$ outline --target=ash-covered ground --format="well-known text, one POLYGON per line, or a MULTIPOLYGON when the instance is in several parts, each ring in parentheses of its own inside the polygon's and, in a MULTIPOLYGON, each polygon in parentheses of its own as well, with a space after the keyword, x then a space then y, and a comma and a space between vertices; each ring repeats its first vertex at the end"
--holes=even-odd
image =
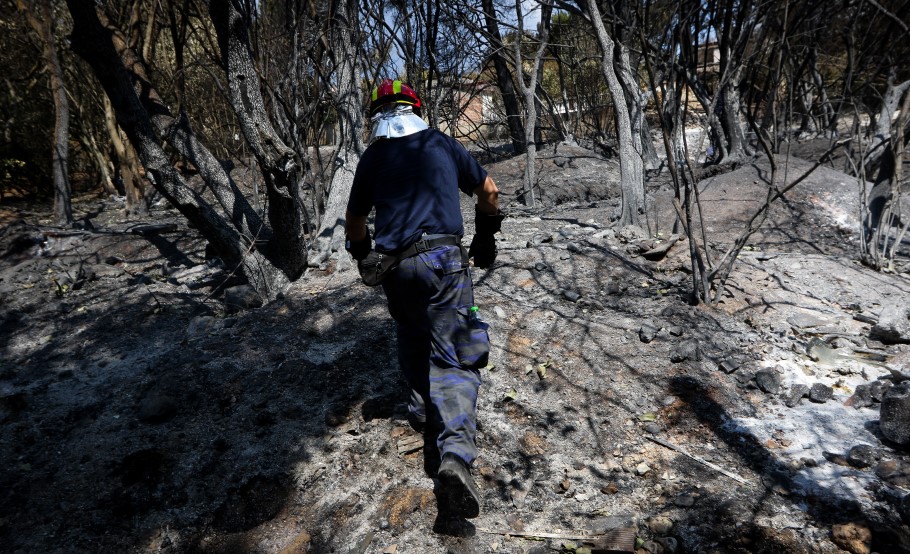
MULTIPOLYGON (((776 205, 735 266, 720 304, 692 306, 689 245, 681 239, 661 258, 641 255, 674 235, 670 186, 664 173, 649 182, 653 232, 611 225, 619 200, 617 164, 579 147, 542 149, 537 162, 541 206, 527 210, 516 201, 524 160, 519 157, 487 165, 509 210, 495 267, 473 270, 478 305, 491 326, 493 350, 479 401, 480 451, 474 472, 483 495, 482 516, 469 522, 439 520, 419 438, 404 421, 406 391, 397 367, 394 330, 381 290, 364 287, 353 272, 314 268, 280 299, 257 309, 226 310, 221 291, 237 279, 204 257, 204 243, 176 212, 161 205, 146 219, 126 219, 115 200, 81 199, 77 209, 92 229, 78 232, 53 229, 42 214, 8 206, 0 232, 0 422, 0 543, 7 552, 356 552, 383 553, 477 552, 534 553, 584 550, 583 535, 630 526, 642 552, 910 552, 904 497, 910 474, 907 450, 884 439, 878 427, 880 397, 896 379, 892 370, 910 374, 910 346, 877 341, 874 328, 885 308, 910 304, 908 274, 874 272, 859 262, 859 186, 855 179, 823 165, 776 205), (176 230, 141 235, 130 232, 141 225, 173 222, 176 230)), ((716 264, 765 196, 768 164, 757 159, 700 182, 709 258, 716 264)), ((779 159, 791 180, 813 165, 808 160, 779 159)), ((469 241, 474 211, 467 197, 463 207, 469 241)))

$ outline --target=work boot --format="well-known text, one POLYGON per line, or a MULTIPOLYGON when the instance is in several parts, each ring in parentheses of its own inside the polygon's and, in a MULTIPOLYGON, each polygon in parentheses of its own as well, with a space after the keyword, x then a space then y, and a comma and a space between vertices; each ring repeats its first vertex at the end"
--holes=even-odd
POLYGON ((459 457, 448 452, 443 457, 437 476, 440 484, 438 496, 438 507, 440 515, 468 518, 473 518, 479 516, 480 502, 480 496, 467 464, 459 457))

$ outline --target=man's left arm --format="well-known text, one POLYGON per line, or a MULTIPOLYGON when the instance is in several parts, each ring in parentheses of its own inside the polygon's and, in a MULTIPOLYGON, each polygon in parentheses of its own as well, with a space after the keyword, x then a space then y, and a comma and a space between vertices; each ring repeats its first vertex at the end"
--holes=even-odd
POLYGON ((505 216, 499 209, 498 196, 499 190, 492 178, 488 174, 482 184, 473 190, 478 199, 475 209, 475 234, 469 249, 469 256, 474 258, 475 266, 482 268, 490 267, 495 260, 497 252, 494 234, 500 231, 502 222, 505 216))
POLYGON ((496 215, 499 211, 499 206, 498 199, 499 191, 493 179, 488 174, 482 185, 476 188, 473 193, 477 198, 476 212, 489 215, 496 215))

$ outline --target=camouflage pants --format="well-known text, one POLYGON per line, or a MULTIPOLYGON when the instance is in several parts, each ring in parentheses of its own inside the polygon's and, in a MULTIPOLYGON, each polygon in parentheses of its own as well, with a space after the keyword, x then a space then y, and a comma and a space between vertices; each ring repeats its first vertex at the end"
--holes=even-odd
POLYGON ((474 302, 472 282, 468 268, 462 266, 461 249, 456 246, 441 246, 404 260, 383 282, 391 314, 397 325, 399 364, 412 391, 412 399, 409 408, 414 415, 426 415, 428 430, 439 431, 437 442, 440 454, 453 453, 470 464, 476 457, 476 405, 480 378, 478 369, 487 365, 489 346, 486 324, 474 317, 470 310, 474 302))

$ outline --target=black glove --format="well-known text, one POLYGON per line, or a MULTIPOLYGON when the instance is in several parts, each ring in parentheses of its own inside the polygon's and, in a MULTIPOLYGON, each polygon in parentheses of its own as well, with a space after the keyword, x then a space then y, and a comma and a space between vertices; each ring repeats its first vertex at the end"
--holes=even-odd
POLYGON ((505 216, 501 211, 491 215, 476 210, 475 221, 475 235, 469 248, 468 256, 474 258, 475 267, 485 268, 489 267, 494 263, 497 253, 496 245, 494 234, 500 231, 502 222, 505 216))
POLYGON ((495 238, 492 234, 481 235, 476 233, 469 247, 468 257, 473 257, 475 266, 481 268, 488 268, 494 263, 497 253, 495 238))
POLYGON ((504 213, 500 211, 492 215, 481 212, 475 208, 475 235, 493 235, 501 230, 501 224, 505 217, 504 213))
POLYGON ((383 255, 371 250, 362 260, 358 260, 358 270, 361 276, 363 283, 369 286, 375 286, 379 284, 384 277, 382 270, 383 255))
POLYGON ((346 241, 345 248, 347 250, 354 260, 359 261, 364 260, 370 253, 372 249, 372 244, 369 229, 367 227, 365 237, 362 239, 357 241, 353 241, 349 239, 346 241))

